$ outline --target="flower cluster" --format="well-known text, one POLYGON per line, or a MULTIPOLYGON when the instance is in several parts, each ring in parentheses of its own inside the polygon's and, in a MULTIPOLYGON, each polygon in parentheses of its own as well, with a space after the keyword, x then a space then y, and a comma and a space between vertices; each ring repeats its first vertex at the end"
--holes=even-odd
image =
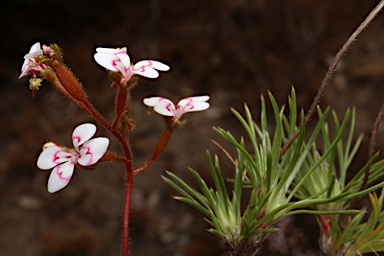
MULTIPOLYGON (((103 137, 91 139, 96 131, 96 126, 89 123, 82 124, 75 128, 72 136, 73 148, 67 148, 52 142, 46 143, 37 161, 37 165, 40 169, 48 170, 53 168, 48 180, 48 191, 52 193, 60 190, 67 186, 73 174, 75 165, 85 168, 95 166, 104 155, 103 161, 119 161, 125 163, 130 163, 130 156, 128 143, 126 139, 130 130, 126 128, 132 122, 128 116, 130 107, 128 91, 137 83, 137 77, 154 78, 159 77, 159 71, 167 71, 171 68, 162 62, 154 60, 142 60, 133 65, 125 47, 116 49, 108 48, 97 48, 94 58, 97 63, 108 70, 110 76, 119 89, 116 99, 115 116, 113 123, 109 125, 98 113, 88 99, 84 90, 72 73, 62 62, 60 49, 57 45, 43 46, 38 42, 31 47, 29 52, 25 55, 19 78, 29 75, 31 76, 30 87, 33 97, 41 85, 42 78, 46 79, 68 98, 90 115, 117 138, 125 150, 125 158, 107 151, 109 144, 109 139, 103 137)), ((149 162, 152 163, 163 150, 167 144, 174 129, 183 115, 188 112, 201 111, 209 108, 209 96, 200 96, 181 99, 176 106, 168 99, 160 97, 145 98, 143 103, 158 113, 165 116, 169 126, 160 139, 149 162)), ((146 164, 133 173, 138 173, 146 168, 151 164, 146 164)))

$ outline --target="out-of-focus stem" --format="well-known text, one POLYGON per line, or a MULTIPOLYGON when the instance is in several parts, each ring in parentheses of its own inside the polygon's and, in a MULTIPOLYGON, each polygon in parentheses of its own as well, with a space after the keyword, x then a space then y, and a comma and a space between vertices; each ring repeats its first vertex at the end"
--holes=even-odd
MULTIPOLYGON (((384 116, 384 104, 383 104, 377 117, 372 131, 369 148, 368 156, 368 160, 372 158, 373 157, 378 136, 379 128, 384 116)), ((365 173, 364 180, 361 186, 360 191, 364 190, 368 182, 369 177, 370 173, 370 169, 369 167, 365 173)))
POLYGON ((384 115, 384 104, 382 104, 380 111, 376 119, 372 132, 370 140, 369 150, 368 155, 368 159, 370 159, 373 157, 378 136, 380 125, 383 119, 384 115))
MULTIPOLYGON (((379 4, 373 9, 367 17, 360 25, 344 44, 338 52, 332 62, 325 76, 324 77, 316 95, 312 104, 305 118, 305 125, 310 121, 313 114, 315 113, 317 105, 318 105, 325 90, 328 85, 331 78, 334 73, 339 62, 349 48, 357 38, 372 21, 381 10, 384 6, 384 0, 381 0, 379 4)), ((280 156, 284 155, 286 151, 297 137, 299 133, 298 129, 291 137, 281 150, 280 156)))

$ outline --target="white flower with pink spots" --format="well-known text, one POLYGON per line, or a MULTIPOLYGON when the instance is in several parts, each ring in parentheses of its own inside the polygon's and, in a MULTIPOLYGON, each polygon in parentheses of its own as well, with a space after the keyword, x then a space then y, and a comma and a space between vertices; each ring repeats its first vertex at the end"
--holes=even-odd
POLYGON ((190 112, 202 111, 208 109, 210 105, 207 101, 209 100, 209 96, 198 96, 196 97, 190 97, 180 100, 176 106, 168 99, 161 97, 155 97, 147 98, 143 100, 144 104, 150 107, 153 107, 154 111, 162 115, 167 116, 173 116, 176 123, 185 113, 190 112))
POLYGON ((125 83, 129 81, 133 76, 138 75, 149 78, 157 78, 159 75, 158 69, 160 71, 169 71, 170 67, 158 61, 152 60, 144 60, 140 61, 133 65, 132 66, 130 58, 127 52, 127 47, 114 49, 110 48, 97 48, 94 57, 95 61, 100 65, 109 70, 121 73, 122 75, 121 84, 125 83))
POLYGON ((21 69, 22 73, 20 74, 19 78, 26 76, 27 74, 31 74, 35 77, 36 77, 38 73, 47 69, 46 65, 41 63, 38 57, 43 55, 43 51, 41 47, 39 42, 36 42, 31 48, 29 52, 29 53, 24 56, 24 61, 21 69))
POLYGON ((47 143, 43 148, 43 150, 37 161, 37 166, 41 169, 46 170, 54 168, 52 171, 48 180, 48 191, 51 193, 57 192, 67 186, 73 174, 75 165, 78 164, 84 166, 89 166, 95 164, 105 153, 109 145, 109 139, 102 137, 90 139, 96 133, 96 126, 89 123, 88 123, 77 126, 72 134, 72 138, 74 149, 68 149, 57 146, 55 143, 47 143))

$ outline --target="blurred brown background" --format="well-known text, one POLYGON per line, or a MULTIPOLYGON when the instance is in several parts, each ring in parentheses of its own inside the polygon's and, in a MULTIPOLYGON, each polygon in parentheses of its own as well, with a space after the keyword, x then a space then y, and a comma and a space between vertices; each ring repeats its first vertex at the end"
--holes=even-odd
MULTIPOLYGON (((77 124, 93 120, 46 83, 33 99, 28 88, 28 78, 18 79, 23 56, 36 41, 46 44, 57 43, 62 47, 66 63, 82 82, 88 93, 90 99, 109 121, 113 119, 114 92, 104 70, 93 61, 95 47, 127 47, 133 61, 144 59, 161 59, 172 67, 170 72, 162 73, 160 79, 153 81, 142 79, 132 95, 132 115, 138 127, 132 134, 132 147, 137 168, 150 157, 153 148, 165 125, 158 115, 148 116, 142 98, 159 94, 176 101, 185 96, 209 94, 212 107, 208 111, 187 115, 187 126, 176 131, 166 151, 152 167, 135 179, 131 225, 132 255, 226 255, 223 244, 205 230, 208 226, 199 212, 170 198, 175 192, 160 177, 169 169, 193 183, 187 171, 188 166, 196 169, 210 182, 204 152, 220 153, 210 139, 224 143, 211 128, 217 126, 231 130, 237 137, 243 132, 230 111, 231 107, 241 110, 245 101, 258 117, 260 95, 270 90, 281 105, 285 104, 292 85, 296 88, 300 108, 308 109, 332 58, 348 37, 379 1, 367 0, 256 0, 173 1, 169 0, 101 1, 75 1, 15 0, 2 7, 1 23, 0 94, 1 141, 0 184, 0 255, 28 256, 53 255, 67 256, 72 255, 119 256, 122 226, 121 222, 124 188, 124 171, 122 167, 106 164, 91 172, 78 169, 68 187, 53 195, 46 191, 47 172, 36 169, 36 160, 42 146, 47 140, 71 147, 70 133, 77 124)), ((356 42, 342 61, 322 101, 322 106, 331 105, 341 116, 348 107, 355 106, 357 111, 357 133, 365 133, 365 140, 355 166, 360 167, 365 159, 368 137, 384 95, 384 17, 382 13, 356 42)), ((319 255, 317 225, 312 217, 288 220, 281 224, 282 231, 265 243, 262 255, 319 255)), ((231 165, 223 158, 222 170, 229 178, 232 172, 231 165)), ((111 136, 99 126, 98 136, 111 136)), ((119 150, 116 142, 112 141, 111 150, 119 150)), ((383 149, 383 140, 379 140, 378 149, 383 149)))

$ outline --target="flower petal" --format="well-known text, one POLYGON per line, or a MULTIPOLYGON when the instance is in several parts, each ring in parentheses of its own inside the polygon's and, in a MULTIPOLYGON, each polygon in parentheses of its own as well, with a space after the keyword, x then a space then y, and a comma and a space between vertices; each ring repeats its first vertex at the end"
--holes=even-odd
POLYGON ((124 70, 128 69, 129 66, 131 66, 130 58, 128 54, 126 53, 126 48, 124 48, 125 50, 121 49, 114 54, 119 58, 121 62, 123 67, 124 67, 124 70))
POLYGON ((52 171, 48 180, 48 190, 51 194, 52 193, 56 192, 67 186, 72 176, 74 169, 74 164, 70 163, 71 162, 67 162, 62 164, 55 167, 52 171))
POLYGON ((206 102, 194 102, 187 104, 184 108, 184 112, 188 112, 201 111, 205 110, 209 108, 210 104, 206 102))
POLYGON ((179 101, 177 105, 183 107, 185 107, 187 104, 192 103, 192 104, 198 102, 203 102, 208 101, 210 97, 208 96, 197 96, 195 97, 191 97, 185 98, 179 101))
POLYGON ((20 78, 28 74, 32 68, 30 65, 30 59, 35 58, 44 54, 42 50, 39 42, 37 43, 35 43, 30 49, 29 53, 24 56, 24 62, 23 62, 21 70, 22 72, 19 77, 20 78))
POLYGON ((21 71, 22 71, 22 72, 19 77, 19 79, 25 76, 26 76, 30 69, 29 64, 28 66, 29 62, 29 59, 25 59, 23 63, 21 71))
POLYGON ((102 53, 98 53, 94 54, 94 58, 97 63, 103 67, 109 70, 117 72, 121 72, 122 70, 122 65, 120 60, 117 56, 113 54, 106 53, 100 52, 102 53))
POLYGON ((107 149, 109 145, 109 138, 100 137, 89 140, 82 145, 80 149, 80 157, 78 160, 79 165, 88 166, 94 164, 103 156, 107 149))
POLYGON ((144 66, 152 67, 154 69, 162 71, 167 71, 171 68, 169 66, 158 61, 150 60, 143 60, 138 62, 134 65, 134 69, 138 69, 144 66))
POLYGON ((87 123, 77 126, 73 132, 72 137, 74 147, 78 150, 78 147, 88 140, 95 134, 96 130, 96 126, 94 124, 88 123, 87 123))
POLYGON ((134 70, 132 72, 139 75, 149 78, 157 78, 159 75, 158 71, 157 71, 151 67, 147 66, 142 66, 137 69, 134 68, 134 70))
POLYGON ((115 54, 116 53, 122 51, 126 52, 127 48, 126 47, 120 48, 108 48, 98 47, 97 49, 96 47, 96 52, 101 53, 115 54))
POLYGON ((100 65, 109 70, 111 70, 117 72, 123 72, 128 69, 129 66, 131 66, 130 58, 128 54, 126 53, 127 49, 126 47, 122 48, 118 48, 116 49, 108 48, 98 48, 96 49, 97 53, 94 56, 95 61, 100 65))
POLYGON ((28 67, 29 59, 25 59, 22 65, 22 67, 21 71, 25 71, 28 67))
POLYGON ((43 51, 42 50, 39 42, 38 42, 33 45, 32 46, 30 49, 29 53, 24 56, 25 59, 28 59, 43 55, 43 51))
POLYGON ((161 97, 151 97, 149 98, 145 98, 143 101, 144 104, 150 107, 152 107, 158 103, 159 102, 165 100, 165 101, 169 101, 168 99, 161 97))
POLYGON ((154 105, 154 110, 158 113, 165 116, 174 116, 176 113, 176 109, 174 105, 170 100, 166 99, 163 100, 154 105))
POLYGON ((37 161, 37 164, 38 168, 45 170, 50 169, 58 165, 63 162, 70 161, 71 155, 70 153, 66 152, 59 147, 57 146, 52 146, 43 150, 39 157, 37 161))

